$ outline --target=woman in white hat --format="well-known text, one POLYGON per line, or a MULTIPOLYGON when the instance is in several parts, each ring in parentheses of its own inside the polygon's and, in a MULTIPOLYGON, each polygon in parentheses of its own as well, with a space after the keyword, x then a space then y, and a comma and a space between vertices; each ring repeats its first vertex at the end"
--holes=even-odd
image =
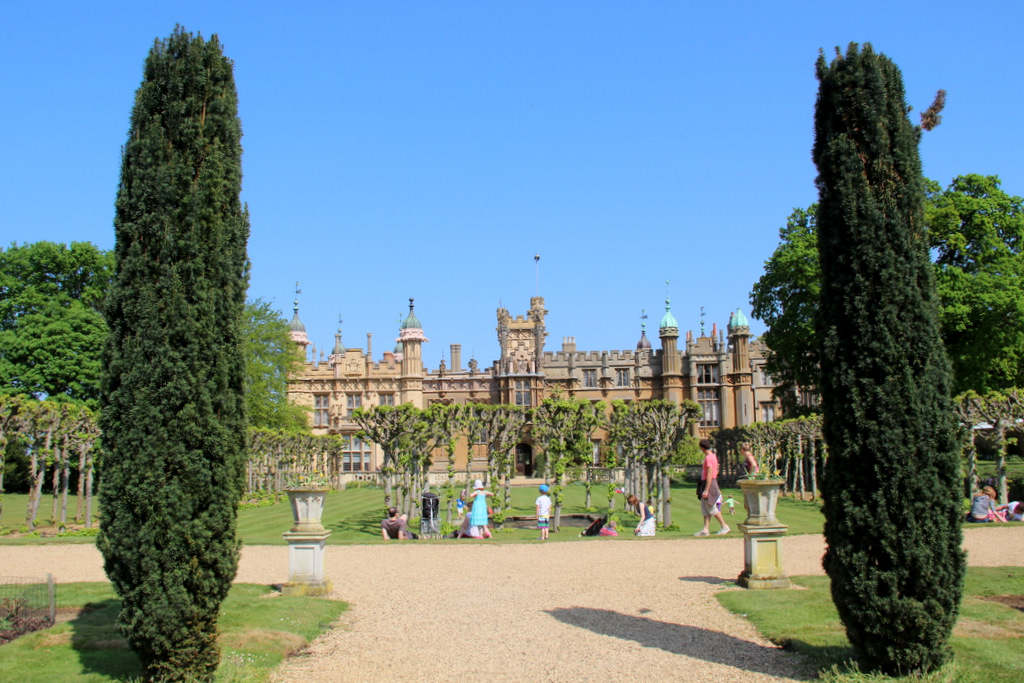
POLYGON ((472 502, 472 506, 470 514, 470 525, 480 527, 484 538, 488 538, 491 536, 488 526, 488 513, 487 498, 495 494, 486 490, 481 479, 476 479, 474 485, 474 490, 469 494, 469 498, 472 502))

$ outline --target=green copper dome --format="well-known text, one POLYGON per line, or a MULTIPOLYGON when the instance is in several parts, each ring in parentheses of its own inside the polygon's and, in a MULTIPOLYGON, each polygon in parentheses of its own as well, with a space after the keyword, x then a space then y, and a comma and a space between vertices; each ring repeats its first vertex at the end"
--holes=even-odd
POLYGON ((409 329, 422 329, 422 325, 414 313, 414 308, 413 299, 409 298, 409 314, 402 324, 400 329, 404 330, 409 329))
POLYGON ((737 309, 731 318, 731 323, 730 327, 749 327, 749 322, 740 309, 737 309))
POLYGON ((678 329, 678 324, 670 310, 670 300, 666 297, 666 312, 661 321, 659 327, 661 329, 674 328, 678 329))

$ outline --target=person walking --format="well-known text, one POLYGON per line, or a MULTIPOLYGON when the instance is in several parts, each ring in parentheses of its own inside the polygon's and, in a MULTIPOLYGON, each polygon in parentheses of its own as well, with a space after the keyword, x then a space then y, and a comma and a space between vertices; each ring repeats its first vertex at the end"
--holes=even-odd
POLYGON ((722 526, 715 535, 727 535, 731 530, 726 524, 721 512, 722 497, 717 480, 719 465, 717 457, 708 439, 701 439, 699 445, 705 456, 702 468, 701 480, 698 490, 704 522, 703 528, 693 535, 697 537, 705 537, 709 535, 710 520, 713 516, 722 526))

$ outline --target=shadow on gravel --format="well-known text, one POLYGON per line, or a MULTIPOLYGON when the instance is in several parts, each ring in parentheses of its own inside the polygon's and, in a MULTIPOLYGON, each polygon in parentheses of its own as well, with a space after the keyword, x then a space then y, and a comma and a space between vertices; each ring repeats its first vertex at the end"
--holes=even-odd
POLYGON ((705 576, 683 576, 678 579, 684 582, 690 582, 705 583, 711 585, 731 584, 735 582, 733 580, 725 579, 719 577, 705 576))
POLYGON ((684 655, 712 663, 729 665, 747 671, 772 675, 784 675, 801 676, 795 663, 782 663, 778 661, 779 649, 766 647, 722 633, 701 628, 660 621, 644 617, 631 616, 608 610, 578 607, 544 610, 556 619, 572 626, 586 629, 599 634, 636 642, 645 647, 658 648, 674 654, 684 655))

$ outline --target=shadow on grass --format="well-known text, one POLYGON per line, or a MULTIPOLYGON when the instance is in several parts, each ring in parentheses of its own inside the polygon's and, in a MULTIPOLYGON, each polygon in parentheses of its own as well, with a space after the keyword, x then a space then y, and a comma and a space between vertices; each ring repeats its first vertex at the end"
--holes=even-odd
POLYGON ((381 521, 384 517, 374 514, 361 515, 363 516, 350 517, 329 522, 326 526, 329 531, 347 534, 369 534, 370 536, 379 538, 380 535, 381 521))
POLYGON ((796 639, 791 639, 778 644, 787 650, 795 652, 807 658, 815 668, 821 671, 829 669, 834 665, 843 666, 857 661, 855 652, 851 646, 847 645, 823 646, 810 644, 804 641, 796 639))
POLYGON ((99 674, 115 680, 137 680, 142 674, 141 662, 121 634, 117 626, 117 619, 121 605, 120 600, 108 599, 97 602, 87 603, 75 618, 70 621, 72 649, 76 652, 84 672, 99 674))
POLYGON ((696 627, 618 613, 613 611, 593 608, 574 607, 570 608, 558 608, 545 611, 559 621, 603 635, 633 641, 645 647, 657 648, 673 654, 683 655, 713 663, 727 665, 751 672, 776 675, 784 672, 779 669, 791 668, 793 674, 806 673, 795 670, 801 667, 795 662, 780 664, 775 657, 777 650, 719 632, 696 627))

